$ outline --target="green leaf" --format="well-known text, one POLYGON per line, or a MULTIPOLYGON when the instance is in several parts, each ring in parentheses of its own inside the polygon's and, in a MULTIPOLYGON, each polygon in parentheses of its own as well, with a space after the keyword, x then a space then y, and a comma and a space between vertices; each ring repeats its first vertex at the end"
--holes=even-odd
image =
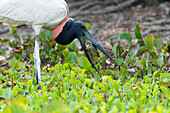
POLYGON ((154 46, 155 46, 158 51, 163 45, 162 39, 158 38, 154 40, 154 46))
POLYGON ((57 50, 61 51, 67 48, 67 46, 65 45, 58 44, 57 49, 57 50))
POLYGON ((155 77, 160 71, 161 70, 157 70, 153 73, 153 77, 155 77))
POLYGON ((75 99, 75 95, 73 89, 71 92, 70 90, 69 97, 72 101, 73 100, 75 99))
POLYGON ((12 59, 10 59, 8 63, 9 67, 14 67, 14 66, 18 61, 14 58, 12 59))
POLYGON ((157 52, 153 49, 151 50, 149 50, 149 54, 153 57, 156 57, 157 56, 157 52))
POLYGON ((89 69, 91 68, 91 64, 90 63, 86 57, 83 56, 78 59, 78 64, 82 67, 88 70, 89 69))
POLYGON ((25 69, 25 64, 23 62, 19 61, 18 60, 17 67, 18 68, 25 69))
POLYGON ((71 81, 74 82, 75 80, 75 72, 71 73, 71 81))
POLYGON ((120 75, 126 76, 128 72, 126 68, 122 68, 120 71, 120 75))
POLYGON ((163 110, 161 106, 157 106, 157 113, 163 113, 163 110))
POLYGON ((43 104, 43 106, 41 110, 41 113, 67 113, 71 110, 65 105, 64 105, 62 101, 55 100, 53 101, 46 103, 48 104, 43 104))
POLYGON ((44 39, 45 46, 45 50, 48 52, 50 48, 50 43, 49 45, 50 42, 46 39, 44 39))
POLYGON ((140 32, 140 28, 138 24, 136 26, 135 33, 135 37, 138 39, 142 39, 141 33, 140 32))
POLYGON ((46 30, 45 29, 42 33, 41 31, 40 40, 41 41, 44 39, 48 40, 49 42, 48 37, 51 37, 52 33, 50 31, 46 30))
POLYGON ((55 49, 53 48, 51 48, 49 52, 49 56, 52 56, 52 54, 55 54, 55 49))
POLYGON ((113 80, 112 83, 113 88, 114 88, 119 95, 120 91, 119 93, 119 87, 117 82, 115 81, 117 80, 113 80))
POLYGON ((162 86, 160 87, 163 93, 166 94, 167 94, 168 91, 165 86, 162 86))
POLYGON ((77 54, 74 52, 70 52, 67 56, 67 62, 72 63, 70 64, 74 64, 77 60, 77 54))
POLYGON ((61 53, 60 51, 58 55, 63 59, 65 59, 69 52, 69 51, 65 49, 61 51, 61 53))
POLYGON ((159 95, 158 86, 159 85, 156 85, 154 87, 153 94, 155 97, 158 93, 159 95))
POLYGON ((68 49, 71 51, 75 51, 78 46, 77 45, 77 40, 73 40, 69 45, 68 49))
POLYGON ((128 57, 127 56, 127 61, 134 67, 135 67, 135 63, 128 57))
POLYGON ((18 34, 17 33, 17 27, 15 25, 12 29, 12 33, 13 37, 17 40, 17 43, 18 41, 20 45, 21 44, 21 40, 18 34))
POLYGON ((116 37, 118 41, 119 40, 120 42, 121 38, 121 33, 118 33, 116 37))
POLYGON ((134 45, 130 51, 129 54, 130 54, 130 58, 133 59, 135 55, 136 55, 139 50, 139 45, 137 44, 138 45, 134 45))
POLYGON ((96 80, 99 81, 100 81, 100 76, 98 74, 94 74, 96 80))
POLYGON ((161 54, 157 61, 157 65, 160 67, 162 67, 163 63, 163 55, 161 54))
POLYGON ((150 49, 153 49, 154 45, 154 43, 155 37, 153 36, 147 36, 144 40, 145 45, 150 49))
POLYGON ((130 43, 132 43, 132 36, 131 35, 127 33, 123 33, 122 35, 121 33, 121 38, 127 39, 126 40, 130 43))
POLYGON ((116 58, 115 61, 115 62, 119 67, 123 62, 123 58, 116 58))
POLYGON ((13 90, 10 89, 12 88, 6 88, 4 94, 5 99, 9 100, 12 96, 13 94, 13 90))
POLYGON ((84 23, 86 28, 89 30, 90 30, 90 23, 84 23))
POLYGON ((128 91, 129 87, 127 85, 123 85, 123 90, 126 94, 128 91))
POLYGON ((115 43, 112 48, 113 55, 116 57, 117 57, 117 48, 119 44, 120 43, 115 43))
POLYGON ((15 58, 18 59, 22 58, 21 54, 17 53, 14 53, 15 58))

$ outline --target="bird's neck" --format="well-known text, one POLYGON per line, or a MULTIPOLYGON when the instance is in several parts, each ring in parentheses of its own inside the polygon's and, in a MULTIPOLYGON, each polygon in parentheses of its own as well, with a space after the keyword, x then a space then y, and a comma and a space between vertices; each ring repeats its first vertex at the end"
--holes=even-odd
POLYGON ((64 26, 69 19, 68 14, 65 19, 58 25, 57 26, 56 28, 52 30, 52 36, 54 40, 57 36, 58 38, 58 36, 62 31, 64 26))

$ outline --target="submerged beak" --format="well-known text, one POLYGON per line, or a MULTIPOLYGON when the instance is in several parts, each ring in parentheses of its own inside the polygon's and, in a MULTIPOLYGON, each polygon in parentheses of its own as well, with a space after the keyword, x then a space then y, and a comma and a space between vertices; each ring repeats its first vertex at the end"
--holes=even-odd
MULTIPOLYGON (((108 57, 113 61, 114 61, 112 58, 101 46, 95 39, 92 35, 87 29, 88 28, 84 27, 81 29, 83 34, 92 42, 92 44, 96 47, 108 57)), ((82 35, 78 37, 79 40, 81 44, 83 51, 84 49, 85 54, 87 57, 93 68, 95 68, 96 71, 99 72, 96 68, 91 59, 88 53, 85 43, 83 36, 82 35)))

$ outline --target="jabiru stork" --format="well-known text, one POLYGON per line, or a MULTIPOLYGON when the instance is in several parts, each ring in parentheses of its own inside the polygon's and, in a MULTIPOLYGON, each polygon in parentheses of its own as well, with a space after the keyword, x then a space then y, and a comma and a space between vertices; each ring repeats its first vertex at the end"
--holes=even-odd
POLYGON ((17 26, 25 24, 25 25, 32 26, 35 32, 35 44, 34 53, 33 53, 35 69, 36 83, 38 85, 41 80, 40 62, 39 53, 39 38, 42 28, 44 28, 48 30, 52 30, 52 36, 56 42, 62 45, 66 45, 70 43, 75 39, 77 38, 80 42, 83 50, 84 50, 85 54, 92 66, 97 71, 98 71, 92 61, 90 57, 86 48, 85 42, 82 36, 86 36, 92 43, 95 46, 113 61, 114 61, 110 55, 104 50, 91 34, 82 22, 77 22, 70 18, 68 16, 69 9, 67 3, 63 0, 0 0, 0 21, 9 25, 13 26, 17 26))

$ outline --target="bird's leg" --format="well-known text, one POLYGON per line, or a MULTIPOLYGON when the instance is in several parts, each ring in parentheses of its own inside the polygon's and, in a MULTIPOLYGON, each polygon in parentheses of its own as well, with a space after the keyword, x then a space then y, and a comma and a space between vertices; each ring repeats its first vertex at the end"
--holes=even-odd
POLYGON ((39 39, 41 28, 41 26, 33 26, 33 27, 35 31, 36 37, 35 42, 34 55, 33 53, 34 60, 35 70, 36 82, 37 86, 39 84, 39 89, 41 89, 41 87, 39 83, 41 81, 41 74, 40 65, 41 61, 40 63, 39 50, 39 42, 40 44, 39 39))
POLYGON ((34 57, 35 73, 36 79, 36 84, 39 84, 39 88, 40 88, 40 84, 39 83, 41 80, 41 75, 40 64, 39 51, 39 35, 36 36, 35 45, 33 57, 34 57))

